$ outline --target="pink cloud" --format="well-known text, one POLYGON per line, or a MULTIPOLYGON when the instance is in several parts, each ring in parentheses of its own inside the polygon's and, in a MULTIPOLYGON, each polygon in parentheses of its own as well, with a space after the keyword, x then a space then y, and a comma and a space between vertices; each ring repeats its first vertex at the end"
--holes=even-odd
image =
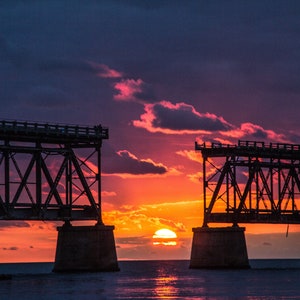
MULTIPOLYGON (((199 134, 198 140, 205 141, 211 141, 229 144, 234 143, 239 139, 255 140, 266 141, 283 142, 287 143, 292 142, 284 134, 276 132, 272 130, 266 129, 259 125, 248 122, 243 123, 239 126, 235 126, 226 121, 223 117, 210 113, 202 113, 197 111, 192 105, 182 102, 174 104, 168 101, 160 101, 162 102, 144 104, 144 108, 145 112, 141 115, 139 120, 133 120, 132 124, 136 127, 143 128, 150 132, 154 133, 158 132, 166 134, 199 134)), ((176 153, 187 157, 190 153, 176 153)), ((187 158, 192 159, 192 157, 187 158)))
POLYGON ((114 97, 115 100, 125 101, 129 101, 136 100, 136 95, 142 93, 143 90, 142 87, 144 83, 141 79, 136 79, 138 80, 132 79, 124 79, 119 82, 115 83, 114 86, 115 90, 118 92, 114 97))
POLYGON ((116 70, 112 69, 107 66, 103 64, 102 64, 99 66, 103 69, 102 70, 99 74, 98 72, 98 76, 105 78, 119 78, 123 76, 124 75, 120 72, 116 70))
POLYGON ((101 194, 102 197, 112 197, 117 195, 116 192, 110 191, 102 191, 101 194))
POLYGON ((234 127, 222 118, 210 113, 200 113, 191 105, 182 102, 174 104, 168 101, 163 101, 146 105, 144 107, 145 113, 140 116, 140 120, 133 120, 133 126, 143 128, 151 132, 159 132, 167 134, 208 134, 217 131, 227 131, 232 129, 234 127))
POLYGON ((226 132, 222 132, 222 135, 230 138, 241 139, 246 139, 250 138, 258 140, 264 140, 280 142, 290 142, 284 134, 280 134, 275 132, 276 131, 264 129, 263 127, 249 122, 246 123, 243 123, 238 127, 232 130, 226 132))
POLYGON ((120 78, 124 75, 122 73, 116 70, 111 68, 104 64, 100 64, 93 62, 88 62, 94 69, 98 71, 97 75, 100 77, 105 78, 120 78))

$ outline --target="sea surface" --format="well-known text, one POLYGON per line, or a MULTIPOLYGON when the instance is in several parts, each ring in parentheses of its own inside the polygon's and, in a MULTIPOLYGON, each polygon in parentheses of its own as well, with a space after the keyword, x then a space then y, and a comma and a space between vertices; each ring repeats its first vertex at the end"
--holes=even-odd
POLYGON ((264 259, 260 260, 250 260, 251 269, 239 270, 215 270, 189 269, 189 260, 141 261, 119 261, 121 271, 117 272, 79 273, 52 273, 53 263, 18 263, 0 264, 0 274, 9 274, 11 278, 0 280, 0 299, 37 299, 41 300, 78 299, 199 299, 247 299, 251 300, 262 299, 300 299, 300 260, 296 259, 264 259))

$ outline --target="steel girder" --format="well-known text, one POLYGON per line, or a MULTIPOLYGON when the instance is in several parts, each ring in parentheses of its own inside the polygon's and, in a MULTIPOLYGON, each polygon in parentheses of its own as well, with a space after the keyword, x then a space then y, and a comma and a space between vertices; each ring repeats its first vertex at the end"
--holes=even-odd
POLYGON ((61 220, 65 221, 78 220, 96 220, 102 224, 101 213, 101 154, 102 138, 108 138, 108 129, 103 130, 101 126, 87 127, 60 125, 38 124, 32 123, 29 127, 28 123, 1 121, 0 126, 0 219, 5 220, 61 220))
POLYGON ((234 226, 240 223, 257 223, 300 224, 300 149, 299 145, 281 144, 274 144, 266 145, 262 142, 247 142, 240 142, 235 146, 229 145, 213 144, 209 146, 196 144, 196 150, 201 151, 203 159, 203 186, 204 220, 203 226, 207 226, 210 223, 233 223, 234 226))

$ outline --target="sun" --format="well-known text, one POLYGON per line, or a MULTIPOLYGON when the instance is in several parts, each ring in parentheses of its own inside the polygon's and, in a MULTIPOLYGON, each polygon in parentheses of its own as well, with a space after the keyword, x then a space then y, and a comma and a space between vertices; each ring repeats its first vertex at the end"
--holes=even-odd
POLYGON ((172 246, 176 246, 177 244, 176 240, 175 240, 177 237, 176 233, 171 230, 167 229, 160 229, 155 232, 153 236, 153 245, 157 245, 172 246))

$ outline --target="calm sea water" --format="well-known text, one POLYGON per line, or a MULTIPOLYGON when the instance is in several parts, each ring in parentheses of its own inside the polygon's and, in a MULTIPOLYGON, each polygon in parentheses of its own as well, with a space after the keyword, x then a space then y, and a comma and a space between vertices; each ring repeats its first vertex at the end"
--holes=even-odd
POLYGON ((0 274, 12 274, 11 280, 0 280, 0 299, 36 299, 43 300, 52 299, 56 300, 61 299, 166 299, 255 299, 300 299, 300 260, 250 260, 251 269, 243 270, 208 270, 188 269, 189 261, 119 261, 121 271, 104 273, 82 273, 60 274, 52 273, 53 263, 0 264, 0 274))

